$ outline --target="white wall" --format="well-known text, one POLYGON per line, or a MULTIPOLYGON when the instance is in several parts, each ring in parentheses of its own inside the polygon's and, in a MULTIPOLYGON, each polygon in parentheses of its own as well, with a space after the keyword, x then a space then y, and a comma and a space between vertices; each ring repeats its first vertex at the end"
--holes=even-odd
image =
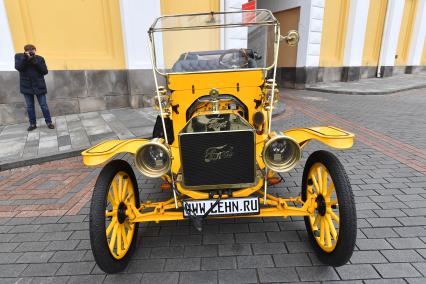
POLYGON ((410 47, 407 64, 411 66, 420 65, 421 58, 423 50, 426 34, 426 1, 418 1, 417 6, 417 13, 415 18, 413 31, 410 44, 410 47))
POLYGON ((362 58, 364 46, 364 42, 367 23, 368 13, 370 2, 370 0, 351 0, 350 3, 348 19, 347 26, 345 48, 343 66, 361 66, 362 62, 362 58))
MULTIPOLYGON (((221 49, 240 48, 247 48, 247 27, 238 27, 240 28, 221 29, 222 35, 222 42, 221 49)), ((242 9, 242 4, 248 2, 245 0, 221 0, 221 11, 238 11, 242 9)))
MULTIPOLYGON (((151 69, 151 62, 149 48, 147 31, 157 17, 161 16, 160 4, 160 0, 120 0, 120 4, 122 23, 122 28, 124 40, 124 46, 127 68, 130 69, 151 69)), ((162 59, 162 55, 160 55, 158 59, 162 59)), ((160 45, 158 50, 162 50, 160 45)))
POLYGON ((382 66, 394 66, 396 50, 397 50, 398 40, 403 13, 404 7, 404 0, 393 0, 388 2, 388 6, 385 21, 385 25, 383 33, 379 63, 382 66))
POLYGON ((9 27, 5 6, 4 1, 0 0, 0 71, 9 71, 14 70, 14 56, 15 52, 14 50, 13 43, 9 27))

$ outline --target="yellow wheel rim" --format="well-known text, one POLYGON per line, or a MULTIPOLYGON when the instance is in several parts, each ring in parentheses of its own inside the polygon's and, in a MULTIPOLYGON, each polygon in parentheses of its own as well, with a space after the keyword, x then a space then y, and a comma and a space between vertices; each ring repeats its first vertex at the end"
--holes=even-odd
POLYGON ((130 204, 135 205, 135 200, 134 187, 130 178, 127 173, 120 171, 114 177, 110 185, 107 196, 107 203, 105 215, 106 223, 106 236, 110 252, 115 259, 120 259, 124 257, 130 248, 134 235, 135 223, 130 223, 125 213, 127 207, 128 209, 130 204))
POLYGON ((315 239, 319 246, 326 252, 332 252, 336 246, 339 234, 339 219, 338 200, 333 181, 327 168, 322 163, 315 163, 309 170, 307 186, 307 198, 315 197, 316 203, 316 210, 309 218, 312 232, 315 239))

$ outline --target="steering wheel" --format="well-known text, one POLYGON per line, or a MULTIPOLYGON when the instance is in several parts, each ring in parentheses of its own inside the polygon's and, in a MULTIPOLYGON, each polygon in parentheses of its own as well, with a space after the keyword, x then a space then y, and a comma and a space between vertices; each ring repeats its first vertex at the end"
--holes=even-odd
POLYGON ((228 69, 232 69, 243 68, 247 66, 248 64, 248 56, 244 49, 229 49, 231 50, 227 50, 222 54, 221 54, 218 60, 220 65, 228 69))

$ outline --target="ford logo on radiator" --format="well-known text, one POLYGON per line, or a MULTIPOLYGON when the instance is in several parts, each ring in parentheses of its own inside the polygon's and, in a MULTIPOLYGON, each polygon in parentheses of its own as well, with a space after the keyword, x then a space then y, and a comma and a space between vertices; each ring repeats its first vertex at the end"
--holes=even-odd
POLYGON ((214 161, 231 158, 233 155, 233 147, 226 144, 225 145, 214 147, 207 148, 205 152, 204 161, 207 163, 214 161))

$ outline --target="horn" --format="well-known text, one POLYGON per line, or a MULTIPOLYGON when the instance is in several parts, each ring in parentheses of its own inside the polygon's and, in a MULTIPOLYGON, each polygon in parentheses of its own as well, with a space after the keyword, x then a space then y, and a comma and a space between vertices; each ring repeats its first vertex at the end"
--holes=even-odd
POLYGON ((293 138, 283 135, 277 135, 275 134, 266 142, 262 154, 263 160, 267 168, 277 172, 286 172, 294 168, 301 158, 301 149, 299 145, 293 138))
POLYGON ((143 145, 136 151, 135 156, 135 165, 138 170, 143 174, 148 177, 155 178, 160 177, 168 173, 171 167, 171 153, 169 147, 165 144, 163 139, 159 138, 156 138, 143 145))

